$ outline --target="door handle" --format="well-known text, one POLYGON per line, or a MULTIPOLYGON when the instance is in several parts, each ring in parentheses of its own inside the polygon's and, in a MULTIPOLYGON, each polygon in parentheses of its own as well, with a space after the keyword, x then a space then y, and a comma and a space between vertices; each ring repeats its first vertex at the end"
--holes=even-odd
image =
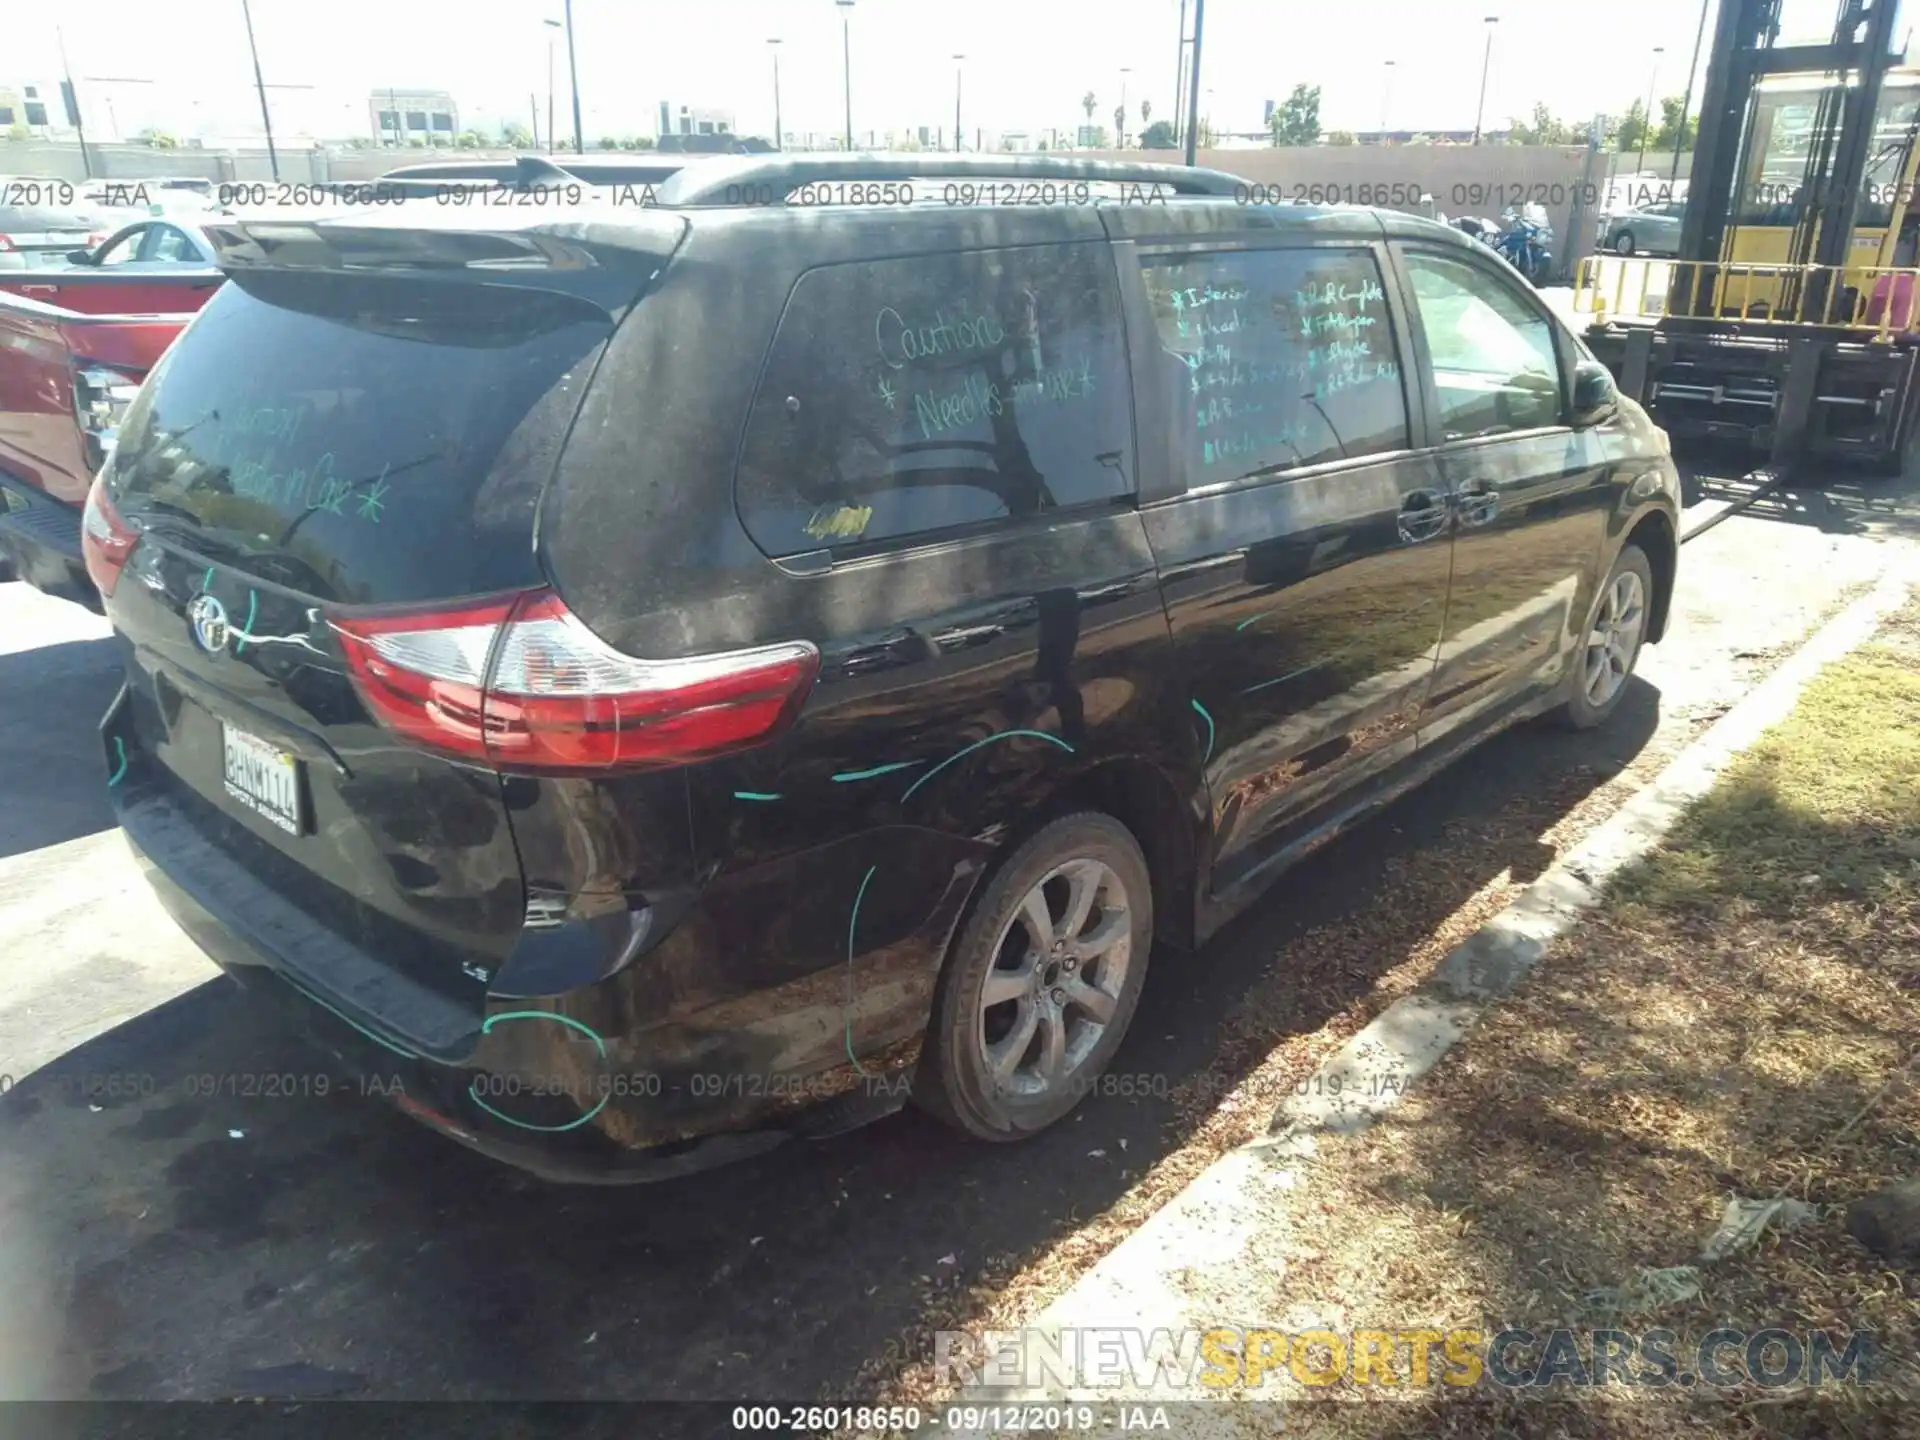
POLYGON ((1454 491, 1454 504, 1462 527, 1481 527, 1492 523, 1499 513, 1499 494, 1489 481, 1471 480, 1454 491))
POLYGON ((1414 544, 1433 538, 1445 530, 1450 512, 1445 499, 1430 491, 1416 490, 1405 495, 1397 515, 1397 530, 1402 543, 1414 544))

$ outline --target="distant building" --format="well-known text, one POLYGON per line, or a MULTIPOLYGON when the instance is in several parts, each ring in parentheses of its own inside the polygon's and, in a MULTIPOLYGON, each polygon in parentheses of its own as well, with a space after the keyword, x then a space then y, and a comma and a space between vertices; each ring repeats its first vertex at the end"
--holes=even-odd
POLYGON ((728 110, 680 105, 675 109, 666 100, 659 104, 659 135, 706 136, 735 134, 735 114, 728 110))
POLYGON ((21 124, 43 137, 56 125, 64 126, 58 108, 59 93, 57 87, 33 84, 22 84, 15 86, 0 85, 0 133, 21 124))
POLYGON ((417 142, 427 145, 452 145, 460 130, 458 109, 451 93, 444 90, 390 89, 373 90, 368 99, 373 138, 380 144, 406 148, 417 142))

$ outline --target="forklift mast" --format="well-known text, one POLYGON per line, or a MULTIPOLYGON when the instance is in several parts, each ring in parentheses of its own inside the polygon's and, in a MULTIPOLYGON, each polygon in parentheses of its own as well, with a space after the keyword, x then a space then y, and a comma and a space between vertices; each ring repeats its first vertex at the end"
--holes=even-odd
POLYGON ((1718 12, 1703 97, 1692 172, 1677 257, 1702 264, 1679 266, 1673 314, 1711 314, 1716 262, 1721 261, 1728 232, 1741 209, 1743 145, 1756 88, 1769 75, 1834 74, 1844 83, 1839 93, 1839 114, 1816 126, 1806 179, 1807 208, 1796 233, 1793 263, 1839 268, 1849 259, 1885 76, 1898 58, 1893 45, 1898 0, 1840 0, 1832 37, 1825 45, 1779 45, 1781 0, 1723 0, 1718 12))

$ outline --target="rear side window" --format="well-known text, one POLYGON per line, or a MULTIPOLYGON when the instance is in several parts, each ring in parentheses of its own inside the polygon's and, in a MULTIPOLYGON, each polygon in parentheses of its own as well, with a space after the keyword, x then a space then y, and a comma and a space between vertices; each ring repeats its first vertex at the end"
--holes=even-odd
POLYGON ((1364 457, 1407 448, 1410 433, 1400 363, 1379 267, 1370 250, 1303 249, 1228 252, 1147 259, 1142 267, 1153 313, 1189 488, 1197 488, 1319 463, 1364 457))
POLYGON ((775 556, 946 532, 987 522, 1107 503, 1132 493, 1131 412, 1112 256, 1102 244, 1070 244, 856 263, 815 269, 799 279, 784 313, 750 414, 736 490, 743 521, 759 546, 775 556))
POLYGON ((324 600, 360 603, 444 598, 538 583, 531 533, 537 496, 611 322, 603 311, 574 298, 527 288, 290 271, 235 276, 221 288, 163 360, 130 410, 113 464, 115 496, 124 509, 226 563, 324 600))

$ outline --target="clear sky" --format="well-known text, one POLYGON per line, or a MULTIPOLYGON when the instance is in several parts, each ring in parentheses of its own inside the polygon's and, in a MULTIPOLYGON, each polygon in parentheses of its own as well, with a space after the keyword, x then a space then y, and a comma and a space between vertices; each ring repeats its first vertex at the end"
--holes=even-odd
MULTIPOLYGON (((1569 118, 1621 112, 1646 93, 1657 57, 1660 94, 1683 90, 1700 14, 1700 0, 1209 0, 1202 61, 1203 106, 1219 129, 1258 129, 1264 99, 1282 99, 1297 82, 1321 85, 1326 128, 1447 128, 1473 126, 1489 15, 1497 15, 1487 107, 1489 125, 1529 113, 1537 100, 1569 118)), ((1133 131, 1144 98, 1162 118, 1172 109, 1180 0, 857 0, 850 14, 855 131, 952 124, 956 52, 964 53, 964 125, 992 130, 1069 130, 1082 121, 1081 95, 1095 92, 1097 122, 1110 126, 1124 79, 1133 131)), ((465 122, 492 128, 503 117, 525 118, 534 93, 544 117, 548 36, 541 19, 561 15, 562 0, 251 0, 263 71, 271 89, 277 128, 333 135, 364 132, 367 91, 389 85, 453 91, 465 122)), ((782 113, 788 131, 834 133, 842 126, 841 17, 831 0, 573 0, 580 80, 589 144, 605 133, 653 133, 659 101, 732 109, 743 132, 771 133, 774 91, 768 37, 779 36, 782 113)), ((258 129, 240 0, 86 0, 78 6, 9 0, 0 84, 57 82, 60 68, 53 26, 61 24, 91 131, 131 134, 148 125, 219 135, 258 129)), ((1788 0, 1789 28, 1818 35, 1832 20, 1834 0, 1788 0)), ((564 41, 556 65, 562 133, 568 128, 564 41)))

